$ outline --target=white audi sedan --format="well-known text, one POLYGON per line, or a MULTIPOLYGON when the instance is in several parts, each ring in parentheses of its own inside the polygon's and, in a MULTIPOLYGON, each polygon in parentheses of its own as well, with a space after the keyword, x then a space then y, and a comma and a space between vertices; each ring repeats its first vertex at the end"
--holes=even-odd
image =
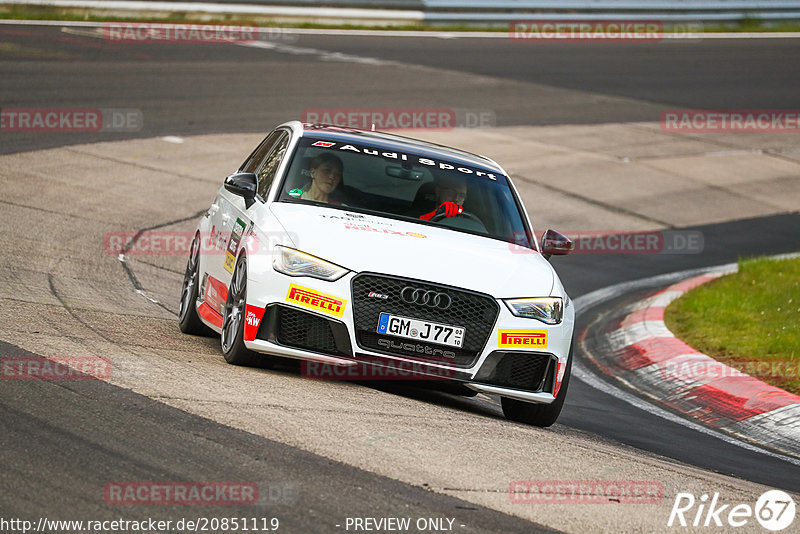
POLYGON ((573 246, 567 237, 549 229, 538 242, 522 202, 506 172, 491 159, 450 148, 395 135, 293 121, 275 128, 224 183, 197 229, 186 268, 178 317, 183 333, 202 334, 211 330, 221 334, 221 350, 229 364, 266 366, 275 356, 301 359, 303 374, 311 378, 421 381, 468 395, 480 392, 500 396, 504 415, 513 420, 544 427, 556 422, 566 395, 572 361, 574 307, 548 260, 551 254, 567 254, 573 246))

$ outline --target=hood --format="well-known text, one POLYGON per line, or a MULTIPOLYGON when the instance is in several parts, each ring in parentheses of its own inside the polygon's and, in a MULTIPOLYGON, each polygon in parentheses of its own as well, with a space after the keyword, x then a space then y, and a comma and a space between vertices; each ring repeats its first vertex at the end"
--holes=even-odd
POLYGON ((272 203, 270 210, 286 230, 297 249, 329 261, 356 272, 374 272, 440 283, 490 294, 498 298, 549 296, 553 290, 555 274, 550 264, 537 252, 500 241, 442 228, 323 207, 286 203, 272 203))

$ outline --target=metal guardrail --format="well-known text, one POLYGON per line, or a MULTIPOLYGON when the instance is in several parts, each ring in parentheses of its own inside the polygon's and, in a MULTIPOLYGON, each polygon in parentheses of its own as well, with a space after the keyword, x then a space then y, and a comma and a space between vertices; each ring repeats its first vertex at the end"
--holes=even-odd
POLYGON ((172 9, 187 11, 214 13, 258 14, 278 19, 306 19, 355 22, 376 20, 400 23, 423 22, 442 23, 505 24, 517 20, 630 20, 657 20, 663 22, 723 22, 738 21, 746 18, 766 21, 789 20, 800 20, 800 0, 204 0, 195 1, 177 0, 0 0, 0 4, 23 4, 86 7, 105 10, 114 9, 141 11, 172 9))
MULTIPOLYGON (((764 10, 773 10, 800 9, 800 1, 796 0, 195 0, 199 1, 209 1, 220 4, 239 4, 300 6, 351 7, 365 8, 370 7, 383 9, 392 8, 432 10, 454 9, 461 10, 514 10, 581 10, 586 11, 611 10, 650 11, 654 10, 675 11, 764 10)), ((170 2, 184 2, 188 0, 160 0, 170 2)))
POLYGON ((800 0, 795 0, 423 0, 426 21, 439 22, 465 21, 472 22, 506 22, 524 18, 531 20, 639 20, 682 21, 735 21, 747 18, 770 20, 800 19, 800 0))
POLYGON ((464 22, 479 24, 484 23, 506 23, 518 20, 577 21, 601 21, 605 20, 620 21, 698 22, 735 22, 747 19, 753 19, 766 22, 773 21, 800 20, 800 9, 789 11, 729 11, 684 13, 653 11, 586 12, 569 13, 553 12, 526 13, 522 12, 505 13, 487 12, 424 12, 423 22, 449 23, 464 22))
MULTIPOLYGON (((360 8, 391 9, 398 9, 421 10, 425 8, 425 0, 139 0, 145 2, 153 1, 166 2, 208 2, 218 4, 249 4, 263 6, 309 7, 360 8)), ((0 0, 0 4, 5 3, 6 0, 0 0)))
MULTIPOLYGON (((425 9, 473 9, 506 10, 513 9, 536 10, 546 9, 550 10, 615 11, 623 10, 630 11, 710 11, 733 10, 773 10, 800 9, 800 1, 796 0, 422 0, 425 9)), ((419 2, 408 2, 413 5, 419 2)), ((343 4, 347 0, 341 0, 343 4)))

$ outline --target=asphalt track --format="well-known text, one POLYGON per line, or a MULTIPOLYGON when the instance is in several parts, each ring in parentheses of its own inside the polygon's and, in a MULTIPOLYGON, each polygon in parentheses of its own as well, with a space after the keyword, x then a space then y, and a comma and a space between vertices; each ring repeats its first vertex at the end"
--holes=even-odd
MULTIPOLYGON (((46 382, 4 385, 0 404, 4 468, 2 478, 5 489, 0 501, 3 517, 36 518, 45 511, 49 518, 71 519, 92 518, 111 521, 121 515, 111 507, 99 511, 86 497, 102 495, 108 481, 147 480, 195 480, 224 481, 251 480, 259 472, 259 502, 255 505, 204 507, 201 517, 242 517, 279 518, 281 531, 294 532, 335 531, 334 523, 344 523, 343 503, 332 495, 346 495, 346 515, 354 517, 404 516, 410 508, 419 517, 453 517, 474 532, 552 532, 521 519, 382 477, 197 417, 101 381, 70 381, 66 386, 46 382)), ((180 506, 124 511, 129 520, 155 519, 176 521, 188 516, 180 506)), ((37 356, 3 342, 0 347, 4 354, 33 357, 37 356)))
POLYGON ((0 80, 0 107, 100 107, 140 109, 145 117, 143 130, 134 133, 62 134, 17 134, 0 144, 1 153, 119 138, 234 132, 261 132, 310 108, 455 108, 492 111, 497 126, 648 121, 658 121, 662 110, 678 108, 800 108, 800 39, 673 41, 658 43, 521 43, 503 39, 380 38, 281 34, 269 35, 263 42, 272 49, 239 46, 136 44, 103 41, 101 30, 75 28, 67 33, 58 27, 0 26, 2 76, 0 80), (393 62, 431 67, 408 71, 397 69, 393 62), (478 74, 465 80, 458 73, 478 74))
MULTIPOLYGON (((652 121, 669 107, 800 108, 798 40, 726 41, 640 45, 532 45, 495 40, 387 39, 306 36, 277 50, 232 46, 175 46, 110 44, 94 37, 45 28, 0 27, 0 104, 15 108, 69 107, 134 108, 142 110, 146 125, 140 132, 120 134, 1 134, 0 153, 7 154, 70 144, 167 135, 263 131, 311 107, 451 107, 494 110, 498 125, 652 121), (392 61, 429 66, 398 76, 392 61), (321 61, 318 53, 295 53, 300 48, 349 54, 321 61), (481 75, 465 87, 458 71, 481 75)), ((246 479, 251 472, 265 472, 306 497, 265 504, 264 513, 279 514, 292 531, 318 530, 321 520, 341 515, 381 516, 399 514, 413 506, 415 516, 456 515, 477 532, 528 532, 534 525, 516 518, 345 465, 191 415, 115 386, 86 382, 67 386, 42 383, 31 389, 16 384, 0 388, 3 464, 15 467, 1 472, 4 487, 19 489, 1 494, 0 507, 5 515, 40 515, 43 508, 62 518, 97 509, 99 514, 113 514, 85 498, 113 479, 246 479)), ((656 418, 574 380, 560 424, 707 469, 780 488, 800 492, 800 468, 742 449, 656 418)), ((727 263, 745 255, 790 252, 800 249, 800 216, 793 214, 700 227, 705 236, 705 253, 693 256, 587 256, 560 258, 554 262, 573 298, 615 283, 678 270, 727 263)), ((484 407, 388 388, 389 393, 487 415, 484 407)), ((153 225, 174 219, 169 212, 149 221, 153 225)), ((22 351, 4 343, 2 352, 18 354, 22 351)), ((15 228, 4 223, 4 234, 15 228)))

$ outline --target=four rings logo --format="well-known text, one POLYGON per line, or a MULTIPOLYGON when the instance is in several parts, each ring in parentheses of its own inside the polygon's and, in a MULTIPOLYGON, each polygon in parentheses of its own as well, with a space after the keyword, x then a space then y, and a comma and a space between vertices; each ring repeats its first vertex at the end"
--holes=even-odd
POLYGON ((445 293, 439 293, 435 291, 406 286, 401 291, 400 296, 402 301, 409 304, 414 304, 444 310, 448 309, 452 303, 451 297, 445 293))

